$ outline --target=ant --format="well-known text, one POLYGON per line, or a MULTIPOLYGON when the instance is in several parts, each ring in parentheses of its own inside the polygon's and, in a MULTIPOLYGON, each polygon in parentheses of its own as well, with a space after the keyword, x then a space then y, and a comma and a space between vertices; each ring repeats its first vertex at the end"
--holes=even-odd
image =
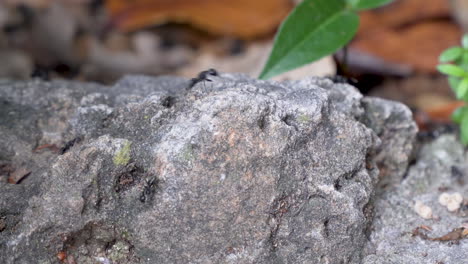
POLYGON ((72 147, 76 144, 80 142, 82 139, 81 137, 77 137, 69 141, 61 148, 59 152, 60 152, 61 156, 62 155, 65 153, 72 147))
POLYGON ((197 83, 205 81, 207 81, 211 82, 212 80, 208 78, 210 75, 213 76, 217 76, 219 75, 217 71, 216 70, 211 68, 211 69, 206 70, 199 73, 197 77, 190 80, 189 89, 194 87, 197 83))
POLYGON ((334 75, 332 76, 326 76, 325 78, 329 79, 330 80, 335 83, 340 84, 350 84, 354 86, 355 86, 359 83, 358 82, 355 78, 352 78, 340 75, 334 75))

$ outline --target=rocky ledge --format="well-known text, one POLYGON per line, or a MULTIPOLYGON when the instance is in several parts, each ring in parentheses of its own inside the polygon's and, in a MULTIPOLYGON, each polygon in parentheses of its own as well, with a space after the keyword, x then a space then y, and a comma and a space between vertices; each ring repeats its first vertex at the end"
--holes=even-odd
MULTIPOLYGON (((397 188, 406 173, 417 129, 406 105, 380 99, 364 97, 352 86, 320 78, 310 78, 299 81, 279 82, 258 81, 241 75, 224 74, 196 83, 173 77, 154 78, 139 76, 127 77, 112 86, 72 82, 30 82, 0 81, 0 263, 344 263, 386 263, 382 259, 394 244, 381 247, 379 243, 388 231, 381 226, 394 223, 374 220, 388 217, 385 195, 375 196, 378 183, 386 182, 386 188, 397 188)), ((465 251, 460 255, 466 259, 466 239, 451 248, 465 251)), ((412 239, 420 244, 429 241, 415 235, 412 239)))

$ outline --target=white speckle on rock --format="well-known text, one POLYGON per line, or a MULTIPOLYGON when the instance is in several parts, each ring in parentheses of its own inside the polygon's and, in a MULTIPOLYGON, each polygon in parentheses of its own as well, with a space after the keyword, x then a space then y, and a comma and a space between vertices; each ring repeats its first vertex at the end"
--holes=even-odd
POLYGON ((108 106, 109 105, 101 104, 97 104, 99 105, 95 105, 84 107, 80 107, 76 110, 82 114, 87 114, 91 113, 100 112, 107 114, 105 115, 109 115, 113 112, 113 108, 108 106))
POLYGON ((111 264, 111 261, 109 259, 102 257, 95 257, 95 258, 99 263, 106 264, 111 264))
POLYGON ((420 201, 416 201, 414 207, 415 212, 420 216, 425 219, 430 219, 433 217, 431 208, 420 201))
POLYGON ((223 182, 225 180, 226 176, 224 173, 220 175, 220 181, 223 182))
POLYGON ((92 105, 100 102, 104 102, 108 100, 108 95, 106 95, 102 93, 92 93, 87 95, 86 95, 81 98, 80 103, 81 106, 92 106, 92 105))
POLYGON ((438 200, 441 205, 446 206, 449 211, 452 212, 453 212, 459 209, 460 208, 463 201, 463 197, 460 193, 456 192, 458 193, 449 194, 445 192, 440 195, 438 200))

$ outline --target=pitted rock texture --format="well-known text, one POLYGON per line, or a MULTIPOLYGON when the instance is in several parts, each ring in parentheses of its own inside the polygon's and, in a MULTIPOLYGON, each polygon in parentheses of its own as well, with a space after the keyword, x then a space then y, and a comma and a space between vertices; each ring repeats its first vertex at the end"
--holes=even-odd
MULTIPOLYGON (((386 152, 390 161, 396 152, 405 156, 399 161, 404 167, 416 129, 406 107, 397 103, 366 98, 366 104, 380 103, 386 111, 398 113, 409 132, 400 136, 390 121, 374 122, 364 104, 364 97, 353 87, 318 78, 280 83, 254 80, 240 75, 223 74, 209 82, 201 82, 189 89, 189 80, 171 78, 127 77, 112 87, 66 82, 0 82, 0 91, 2 118, 0 128, 5 135, 0 140, 2 151, 0 158, 4 168, 27 168, 33 172, 18 184, 0 183, 0 217, 6 224, 0 235, 0 262, 9 263, 106 263, 360 263, 372 214, 372 199, 379 172, 375 161, 385 161, 385 153, 376 157, 383 141, 404 137, 402 146, 386 152), (380 140, 375 131, 385 134, 385 139, 380 140)), ((5 169, 2 178, 12 174, 5 169)))
POLYGON ((416 130, 414 123, 408 122, 406 120, 412 119, 412 113, 405 108, 395 108, 392 104, 388 104, 385 99, 367 97, 369 98, 363 98, 362 102, 366 115, 363 115, 363 122, 375 132, 381 140, 382 143, 376 152, 376 160, 380 171, 379 186, 386 187, 396 185, 400 183, 407 171, 408 164, 412 158, 411 156, 416 152, 414 145, 416 130))
POLYGON ((386 191, 375 204, 376 214, 372 227, 372 231, 363 262, 365 264, 389 264, 393 263, 410 264, 440 263, 449 264, 457 264, 466 263, 468 258, 468 205, 466 201, 468 192, 468 174, 467 155, 459 141, 452 135, 444 135, 435 141, 423 147, 420 153, 416 164, 410 167, 408 174, 404 181, 395 188, 386 191), (446 192, 451 194, 458 193, 464 196, 466 202, 458 210, 451 212, 438 201, 440 195, 446 192), (415 210, 415 202, 421 202, 432 210, 432 217, 428 219, 421 217, 415 210), (455 229, 459 229, 458 236, 446 236, 455 229), (415 232, 418 227, 419 231, 415 232))

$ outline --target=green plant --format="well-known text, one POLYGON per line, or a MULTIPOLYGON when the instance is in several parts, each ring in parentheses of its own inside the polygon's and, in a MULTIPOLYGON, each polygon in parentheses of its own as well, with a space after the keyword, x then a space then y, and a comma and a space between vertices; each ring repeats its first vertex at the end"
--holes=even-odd
POLYGON ((333 53, 340 49, 350 41, 358 29, 359 21, 358 11, 374 8, 387 4, 393 0, 305 0, 296 7, 282 23, 275 38, 273 49, 259 78, 266 79, 287 71, 294 69, 333 53))
MULTIPOLYGON (((458 99, 468 102, 468 33, 462 37, 462 46, 455 46, 448 49, 441 53, 439 60, 441 64, 436 67, 442 73, 447 75, 450 86, 458 99)), ((468 145, 468 106, 463 106, 456 109, 452 114, 452 118, 454 122, 460 125, 461 140, 464 145, 468 145)))

